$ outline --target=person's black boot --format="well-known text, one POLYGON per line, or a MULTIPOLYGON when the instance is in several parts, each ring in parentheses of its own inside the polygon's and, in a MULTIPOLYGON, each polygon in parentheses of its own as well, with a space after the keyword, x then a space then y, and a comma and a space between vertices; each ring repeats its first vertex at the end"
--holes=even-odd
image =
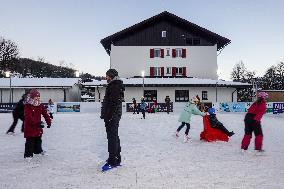
POLYGON ((231 133, 230 131, 228 136, 230 137, 234 135, 235 134, 232 130, 231 133))

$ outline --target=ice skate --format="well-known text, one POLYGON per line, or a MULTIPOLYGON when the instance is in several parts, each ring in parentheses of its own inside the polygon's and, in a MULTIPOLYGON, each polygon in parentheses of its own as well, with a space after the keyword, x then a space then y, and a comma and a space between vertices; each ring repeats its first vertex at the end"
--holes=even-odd
POLYGON ((179 136, 179 132, 177 130, 173 136, 176 138, 180 137, 179 136))
POLYGON ((261 150, 263 149, 259 150, 255 150, 255 151, 254 155, 259 156, 263 156, 265 154, 265 150, 261 150))
POLYGON ((31 157, 26 157, 24 158, 26 162, 30 163, 33 158, 31 157))
POLYGON ((9 135, 15 135, 15 132, 13 131, 7 131, 6 134, 9 135))
POLYGON ((39 154, 43 156, 48 156, 48 153, 45 151, 43 151, 39 154))
POLYGON ((247 150, 243 149, 242 148, 240 152, 243 156, 244 155, 247 153, 247 150))
POLYGON ((185 135, 184 138, 184 143, 187 143, 189 141, 190 137, 187 135, 185 135))

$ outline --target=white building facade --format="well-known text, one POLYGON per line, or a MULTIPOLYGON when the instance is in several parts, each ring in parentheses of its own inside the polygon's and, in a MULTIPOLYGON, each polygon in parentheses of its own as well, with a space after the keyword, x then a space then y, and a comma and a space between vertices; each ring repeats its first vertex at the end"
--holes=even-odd
POLYGON ((144 71, 146 76, 160 76, 161 77, 182 76, 211 79, 218 79, 217 72, 217 45, 211 46, 116 46, 112 45, 111 48, 112 50, 110 54, 110 63, 111 67, 117 70, 121 78, 127 78, 135 76, 140 76, 142 71, 144 71), (151 56, 151 51, 154 51, 154 56, 151 56), (153 70, 151 75, 151 69, 153 70))
MULTIPOLYGON (((143 96, 148 102, 156 98, 159 103, 164 102, 165 97, 169 96, 173 102, 187 102, 194 96, 198 95, 202 101, 207 103, 220 102, 233 102, 237 101, 236 89, 252 87, 251 85, 237 82, 218 80, 217 69, 217 53, 220 53, 230 42, 230 40, 166 11, 161 13, 116 33, 101 40, 103 46, 110 57, 110 67, 117 70, 125 85, 125 102, 131 102, 133 98, 139 100, 143 96), (142 72, 145 73, 141 78, 142 72)), ((100 101, 103 99, 106 86, 106 81, 92 81, 94 82, 83 83, 84 87, 94 92, 96 101, 100 101)))

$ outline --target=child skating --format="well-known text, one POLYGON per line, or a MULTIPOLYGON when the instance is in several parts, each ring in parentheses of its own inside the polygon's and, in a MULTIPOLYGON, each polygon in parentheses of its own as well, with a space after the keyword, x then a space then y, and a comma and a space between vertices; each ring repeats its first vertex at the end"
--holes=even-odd
POLYGON ((195 97, 193 97, 185 106, 180 116, 178 121, 182 123, 181 124, 177 129, 175 135, 178 139, 179 135, 179 133, 182 128, 186 125, 186 129, 184 138, 184 142, 189 142, 187 141, 191 138, 188 135, 190 129, 190 125, 191 119, 192 114, 197 115, 205 116, 206 115, 205 113, 200 111, 197 107, 196 104, 198 101, 199 100, 195 97))
POLYGON ((261 120, 266 111, 266 99, 268 98, 268 94, 264 92, 260 92, 257 96, 257 100, 250 106, 244 120, 245 124, 245 134, 242 140, 241 147, 242 151, 245 152, 248 148, 252 137, 252 133, 254 133, 255 137, 255 150, 258 152, 263 152, 262 146, 263 142, 263 134, 261 124, 261 120))
POLYGON ((48 129, 51 125, 51 120, 43 104, 41 104, 40 99, 40 94, 36 89, 32 89, 28 95, 28 96, 24 109, 24 136, 26 139, 24 157, 26 159, 29 161, 33 158, 33 154, 44 154, 44 152, 42 148, 42 140, 43 128, 42 130, 43 125, 41 121, 41 116, 42 114, 48 126, 47 125, 48 129))
POLYGON ((145 119, 145 113, 147 109, 147 104, 144 99, 145 98, 141 98, 140 109, 141 112, 143 116, 143 119, 145 119))

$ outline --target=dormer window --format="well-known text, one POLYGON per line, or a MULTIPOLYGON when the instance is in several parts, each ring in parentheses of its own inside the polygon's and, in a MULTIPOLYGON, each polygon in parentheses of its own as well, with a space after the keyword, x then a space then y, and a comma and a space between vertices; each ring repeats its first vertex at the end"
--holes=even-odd
POLYGON ((166 31, 162 31, 162 38, 166 38, 166 31))

